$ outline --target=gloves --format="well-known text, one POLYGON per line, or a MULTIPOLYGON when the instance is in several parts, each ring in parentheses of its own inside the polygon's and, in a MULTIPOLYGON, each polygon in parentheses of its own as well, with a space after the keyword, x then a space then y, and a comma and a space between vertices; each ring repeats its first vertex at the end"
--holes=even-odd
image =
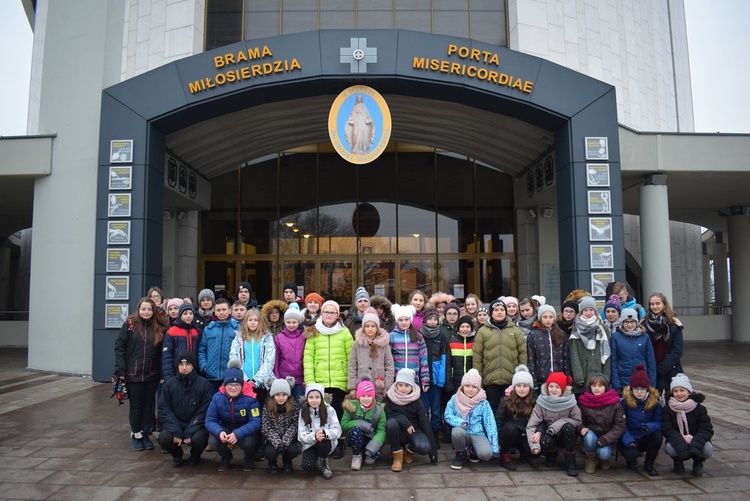
POLYGON ((358 426, 363 433, 364 434, 369 436, 374 435, 375 430, 374 429, 372 425, 369 421, 363 420, 359 419, 361 420, 358 420, 358 426))
POLYGON ((686 460, 690 459, 690 454, 687 448, 684 450, 678 453, 678 459, 681 461, 686 461, 686 460))
POLYGON ((436 465, 438 462, 438 457, 436 453, 432 452, 431 451, 429 455, 430 461, 430 462, 432 465, 436 465))
POLYGON ((688 450, 689 456, 695 459, 701 459, 703 455, 703 448, 701 447, 696 444, 694 446, 691 442, 691 444, 688 448, 688 450))

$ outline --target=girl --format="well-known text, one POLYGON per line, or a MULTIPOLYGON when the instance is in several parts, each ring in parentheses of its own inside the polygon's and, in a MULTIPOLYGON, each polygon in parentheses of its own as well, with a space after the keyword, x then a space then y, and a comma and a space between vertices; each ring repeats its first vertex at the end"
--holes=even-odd
POLYGON ((568 337, 572 331, 575 321, 575 319, 579 311, 579 304, 575 301, 565 301, 562 306, 562 311, 556 325, 565 333, 568 337))
POLYGON ((519 448, 521 461, 528 461, 531 457, 531 452, 526 434, 526 428, 536 402, 532 389, 534 385, 533 378, 525 365, 519 365, 515 371, 509 393, 500 403, 495 415, 500 443, 500 463, 502 467, 510 471, 515 471, 517 467, 510 457, 510 448, 519 448))
POLYGON ((385 400, 386 424, 386 437, 391 447, 393 456, 392 471, 399 472, 403 470, 403 463, 412 463, 414 453, 421 454, 428 454, 432 464, 437 464, 437 449, 424 406, 420 398, 420 390, 416 382, 416 374, 412 369, 404 368, 397 372, 395 384, 388 390, 385 400))
POLYGON ((528 297, 524 297, 519 303, 519 311, 518 320, 514 322, 518 328, 522 333, 525 341, 534 323, 537 319, 537 313, 533 301, 528 297))
POLYGON ((274 337, 279 334, 285 325, 283 319, 288 307, 287 303, 281 300, 270 300, 264 304, 261 310, 262 318, 268 331, 272 333, 274 337))
POLYGON ((601 373, 610 378, 611 353, 609 340, 606 331, 599 321, 596 311, 596 302, 591 296, 585 296, 580 301, 579 306, 581 313, 576 319, 570 338, 571 366, 574 383, 573 391, 577 394, 584 393, 586 382, 592 373, 601 373))
POLYGON ((275 379, 271 375, 265 385, 269 387, 269 398, 262 412, 262 435, 265 440, 264 455, 268 462, 268 473, 272 475, 279 474, 277 460, 281 455, 284 474, 293 472, 292 460, 300 454, 300 446, 297 440, 298 409, 291 397, 292 393, 291 388, 295 386, 293 377, 275 379))
POLYGON ((505 296, 500 298, 506 305, 508 311, 508 315, 511 320, 516 323, 520 320, 519 315, 519 304, 518 299, 512 296, 505 296))
POLYGON ((535 322, 532 329, 527 338, 528 368, 535 381, 546 381, 547 376, 552 372, 561 372, 571 376, 570 343, 568 337, 558 326, 555 322, 556 318, 556 313, 553 307, 549 305, 543 305, 538 310, 539 321, 535 322))
POLYGON ((386 417, 382 407, 376 401, 376 385, 365 375, 357 386, 355 395, 357 399, 346 399, 343 405, 344 412, 341 424, 343 432, 347 434, 345 439, 352 449, 352 456, 351 469, 358 472, 361 468, 364 453, 364 460, 366 464, 374 464, 381 456, 381 451, 386 435, 386 417))
POLYGON ((650 384, 644 387, 656 386, 657 380, 656 362, 653 347, 649 338, 644 331, 639 328, 637 312, 630 308, 622 310, 620 327, 613 334, 611 344, 612 357, 611 368, 613 388, 620 393, 637 365, 645 366, 650 384))
POLYGON ((444 318, 440 325, 440 335, 446 339, 450 339, 456 332, 456 325, 461 313, 461 309, 458 303, 450 303, 445 307, 444 314, 444 318))
POLYGON ((285 328, 274 339, 276 353, 273 371, 276 377, 281 378, 293 377, 298 384, 293 385, 291 394, 293 402, 298 408, 301 404, 301 400, 304 395, 304 371, 303 367, 304 353, 306 344, 303 327, 300 323, 303 317, 296 308, 289 308, 284 316, 285 328))
POLYGON ((478 296, 473 293, 469 293, 466 297, 464 301, 464 306, 462 309, 461 316, 466 316, 470 317, 475 322, 477 311, 481 302, 478 296))
MULTIPOLYGON (((342 432, 335 410, 324 399, 324 387, 317 383, 308 383, 306 389, 305 400, 300 412, 298 423, 298 438, 302 446, 302 469, 306 471, 321 471, 323 478, 329 480, 334 477, 330 466, 330 455, 337 445, 342 432)), ((326 312, 326 306, 331 301, 324 303, 322 310, 326 312)))
POLYGON ((446 307, 449 303, 453 303, 455 300, 454 296, 443 292, 435 292, 430 298, 426 306, 427 307, 431 307, 437 309, 439 317, 441 324, 445 317, 445 313, 446 307))
POLYGON ((178 319, 174 324, 166 333, 163 339, 162 360, 162 379, 166 380, 177 373, 178 360, 177 355, 185 350, 191 351, 197 358, 198 348, 200 341, 200 331, 195 327, 193 307, 191 304, 184 303, 178 310, 178 319))
POLYGON ((313 326, 320 315, 320 308, 324 301, 321 295, 314 292, 307 294, 304 301, 306 307, 302 311, 302 318, 303 316, 302 324, 304 328, 313 326))
POLYGON ((484 325, 490 317, 489 312, 489 305, 483 304, 478 307, 475 325, 475 332, 480 327, 484 325))
POLYGON ((267 331, 263 322, 260 311, 256 308, 251 308, 247 313, 243 322, 232 343, 229 357, 230 361, 237 358, 245 375, 245 380, 252 382, 256 391, 259 404, 262 408, 266 402, 267 390, 265 383, 266 379, 272 375, 275 362, 275 347, 273 335, 267 331))
POLYGON ((373 295, 370 299, 371 306, 375 309, 379 318, 381 327, 387 332, 390 333, 395 325, 395 319, 391 311, 392 305, 391 301, 384 296, 377 295, 373 295))
POLYGON ((414 290, 409 294, 408 299, 409 304, 414 307, 413 322, 414 327, 417 331, 421 328, 424 311, 423 311, 426 305, 427 299, 426 295, 418 289, 414 290))
POLYGON ((183 299, 177 298, 171 298, 167 303, 167 317, 168 325, 170 326, 174 325, 174 324, 179 317, 179 309, 184 303, 183 299))
MULTIPOLYGON (((321 315, 314 326, 309 328, 305 332, 306 340, 303 365, 305 382, 316 382, 322 384, 326 392, 332 395, 331 405, 336 412, 339 423, 342 415, 342 404, 347 392, 348 372, 350 354, 353 343, 353 339, 349 330, 344 326, 339 317, 340 313, 339 306, 335 301, 326 301, 321 308, 321 315)), ((334 460, 343 457, 343 441, 337 443, 333 455, 334 460)))
POLYGON ((430 374, 428 365, 427 350, 424 339, 413 322, 415 312, 412 305, 401 306, 395 303, 392 308, 392 312, 396 321, 396 325, 389 336, 389 341, 396 372, 404 368, 410 368, 415 373, 415 383, 422 386, 422 391, 428 391, 430 383, 430 374))
POLYGON ((671 379, 683 370, 680 361, 683 350, 683 326, 670 306, 665 296, 660 293, 653 293, 649 299, 649 308, 641 325, 649 336, 654 350, 657 375, 657 386, 662 392, 670 387, 671 379))
POLYGON ((216 299, 214 292, 210 289, 202 289, 198 295, 198 307, 195 311, 195 317, 196 323, 201 330, 217 317, 214 316, 214 307, 216 299))
MULTIPOLYGON (((429 388, 424 390, 421 397, 429 415, 435 441, 439 449, 438 435, 442 424, 443 415, 441 401, 443 394, 443 388, 452 393, 453 387, 452 380, 448 381, 448 366, 447 362, 448 354, 448 331, 443 331, 443 326, 438 326, 438 310, 433 307, 426 308, 420 333, 424 341, 427 351, 427 361, 429 372, 429 388)), ((452 313, 457 316, 459 309, 458 304, 452 303, 450 309, 445 311, 452 313)))
POLYGON ((608 381, 604 374, 591 374, 588 382, 589 390, 585 392, 579 397, 578 402, 581 411, 582 423, 578 427, 578 431, 583 438, 584 449, 586 456, 585 472, 591 474, 595 473, 597 465, 597 456, 603 470, 608 470, 613 447, 622 436, 625 430, 626 425, 618 393, 612 389, 607 389, 608 381))
POLYGON ((704 395, 693 391, 690 381, 685 374, 679 373, 672 380, 670 386, 671 395, 664 409, 662 420, 663 433, 666 439, 665 452, 674 459, 674 472, 678 474, 684 474, 685 470, 683 462, 688 459, 693 458, 693 465, 692 474, 696 477, 702 477, 704 473, 703 468, 703 462, 712 455, 713 447, 710 441, 713 435, 713 429, 710 417, 706 408, 701 404, 705 399, 704 395))
POLYGON ((255 434, 261 430, 261 416, 260 409, 251 384, 245 381, 245 376, 240 366, 238 358, 230 361, 221 388, 213 396, 206 415, 205 426, 209 433, 209 446, 220 455, 219 472, 228 471, 233 457, 232 448, 236 446, 243 450, 245 455, 244 462, 244 471, 250 471, 254 469, 256 442, 255 434))
POLYGON ((626 429, 622 438, 623 450, 623 455, 626 459, 628 468, 634 471, 638 471, 637 460, 640 453, 646 451, 644 469, 651 477, 660 475, 653 465, 659 452, 663 438, 662 431, 662 407, 659 401, 661 393, 651 383, 643 365, 638 365, 630 378, 630 385, 624 387, 622 391, 626 423, 626 429))
POLYGON ((578 472, 575 461, 577 437, 575 428, 581 424, 581 413, 578 407, 570 385, 570 378, 559 372, 553 372, 548 377, 545 384, 541 386, 541 394, 538 398, 531 416, 527 424, 526 431, 529 446, 533 456, 546 455, 545 467, 555 467, 558 453, 558 447, 564 447, 566 473, 570 476, 577 476, 578 472), (544 433, 537 428, 542 424, 547 427, 544 433))
POLYGON ((373 378, 376 391, 376 400, 381 403, 387 389, 393 384, 395 372, 393 359, 389 344, 389 335, 384 329, 380 328, 380 320, 374 308, 368 308, 362 320, 363 327, 356 331, 353 345, 350 353, 348 371, 348 386, 351 396, 355 396, 357 384, 366 375, 373 378))
POLYGON ((485 391, 481 388, 482 382, 480 374, 474 369, 470 369, 463 377, 458 391, 448 402, 445 412, 445 420, 452 428, 451 438, 456 455, 451 465, 452 469, 460 470, 468 458, 473 462, 481 461, 488 461, 499 452, 497 425, 494 417, 494 413, 487 401, 485 391))
POLYGON ((159 309, 161 310, 162 318, 166 318, 166 297, 163 291, 157 286, 153 286, 147 291, 146 297, 150 298, 159 309))
POLYGON ((162 343, 164 335, 164 319, 161 312, 152 299, 145 297, 140 299, 135 312, 129 316, 122 326, 115 341, 115 373, 119 379, 128 383, 129 418, 133 450, 140 451, 146 449, 150 450, 155 447, 149 437, 155 396, 161 375, 161 365, 162 343))

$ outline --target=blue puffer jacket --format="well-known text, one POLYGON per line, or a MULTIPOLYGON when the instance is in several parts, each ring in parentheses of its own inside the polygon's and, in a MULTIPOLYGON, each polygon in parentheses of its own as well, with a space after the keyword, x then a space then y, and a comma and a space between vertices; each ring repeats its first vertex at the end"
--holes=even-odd
POLYGON ((645 400, 638 400, 632 393, 629 386, 623 388, 623 395, 622 402, 625 414, 626 422, 626 429, 621 441, 626 447, 631 445, 639 438, 650 433, 662 430, 662 405, 659 403, 660 393, 656 388, 651 388, 645 400))
POLYGON ((214 394, 208 408, 205 420, 205 426, 209 433, 217 438, 222 431, 229 433, 233 432, 238 439, 256 434, 261 428, 261 414, 257 400, 248 394, 246 387, 238 397, 233 399, 226 395, 223 385, 218 392, 214 394))
POLYGON ((200 371, 206 379, 214 381, 219 380, 223 380, 229 358, 232 343, 235 337, 235 331, 239 328, 239 324, 231 318, 225 321, 214 320, 204 330, 200 341, 198 353, 198 362, 200 371))
POLYGON ((636 366, 643 364, 648 375, 650 386, 657 387, 657 374, 654 350, 649 336, 643 332, 637 336, 630 336, 617 330, 612 337, 611 346, 611 382, 614 389, 620 393, 623 387, 628 385, 636 366))
POLYGON ((449 401, 446 407, 444 415, 445 422, 452 427, 462 427, 462 423, 466 422, 467 426, 464 428, 469 435, 483 435, 488 439, 492 446, 493 454, 499 454, 499 444, 497 426, 495 416, 488 401, 483 400, 467 414, 466 418, 462 418, 458 412, 455 402, 456 394, 449 401))

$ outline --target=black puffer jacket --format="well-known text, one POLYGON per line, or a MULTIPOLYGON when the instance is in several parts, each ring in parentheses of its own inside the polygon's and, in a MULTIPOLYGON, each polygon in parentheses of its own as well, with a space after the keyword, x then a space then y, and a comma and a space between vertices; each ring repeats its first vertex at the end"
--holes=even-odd
POLYGON ((132 321, 128 320, 123 325, 115 341, 115 372, 117 376, 125 376, 127 382, 146 382, 159 380, 161 376, 162 354, 162 342, 154 346, 154 336, 152 322, 142 321, 144 332, 139 331, 132 321))
POLYGON ((183 375, 178 372, 175 376, 165 381, 158 404, 159 418, 163 428, 177 438, 190 438, 198 431, 204 428, 206 413, 213 394, 212 385, 204 378, 199 376, 194 369, 189 375, 183 375))
POLYGON ((683 436, 680 432, 677 420, 677 412, 671 409, 668 402, 666 406, 664 406, 662 416, 662 431, 666 439, 672 446, 677 454, 686 460, 685 453, 694 457, 700 455, 706 442, 710 441, 713 435, 713 428, 710 417, 707 410, 702 404, 705 399, 705 395, 698 393, 692 393, 689 398, 699 403, 693 411, 686 413, 688 425, 688 433, 693 436, 691 443, 687 444, 683 436))

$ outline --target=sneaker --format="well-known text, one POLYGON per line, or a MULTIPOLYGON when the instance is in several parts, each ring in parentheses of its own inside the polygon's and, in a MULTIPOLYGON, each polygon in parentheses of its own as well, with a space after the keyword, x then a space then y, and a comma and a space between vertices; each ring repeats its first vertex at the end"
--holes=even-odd
POLYGON ((451 468, 455 470, 461 470, 464 465, 467 459, 466 460, 466 455, 462 452, 457 452, 454 459, 451 464, 451 468))
POLYGON ((372 465, 376 463, 376 459, 374 457, 366 455, 364 459, 364 463, 367 465, 372 465))
POLYGON ((173 458, 171 461, 171 466, 177 468, 182 467, 184 462, 183 463, 183 459, 181 457, 179 458, 173 458))
POLYGON ((145 435, 142 440, 144 447, 147 450, 152 450, 154 449, 154 445, 152 441, 150 440, 149 436, 145 435))
POLYGON ((201 457, 199 456, 190 456, 188 460, 187 461, 187 465, 190 466, 196 466, 200 464, 201 462, 201 457))
POLYGON ((293 466, 291 460, 284 460, 283 463, 283 473, 289 473, 293 472, 293 466))
POLYGON ((219 465, 217 469, 220 472, 224 472, 229 470, 230 468, 231 461, 233 457, 234 456, 230 453, 227 457, 222 457, 219 465))
POLYGON ((518 470, 516 465, 512 460, 509 453, 505 453, 500 456, 500 465, 504 468, 509 471, 514 471, 518 470))
POLYGON ((363 458, 361 454, 357 455, 353 455, 352 457, 351 464, 351 470, 355 471, 359 471, 361 469, 362 461, 363 463, 363 458))
POLYGON ((137 451, 141 451, 145 450, 145 446, 142 438, 138 438, 132 437, 132 445, 133 449, 137 451))
POLYGON ((477 456, 473 450, 470 450, 468 458, 471 463, 479 463, 480 461, 479 457, 477 456))

